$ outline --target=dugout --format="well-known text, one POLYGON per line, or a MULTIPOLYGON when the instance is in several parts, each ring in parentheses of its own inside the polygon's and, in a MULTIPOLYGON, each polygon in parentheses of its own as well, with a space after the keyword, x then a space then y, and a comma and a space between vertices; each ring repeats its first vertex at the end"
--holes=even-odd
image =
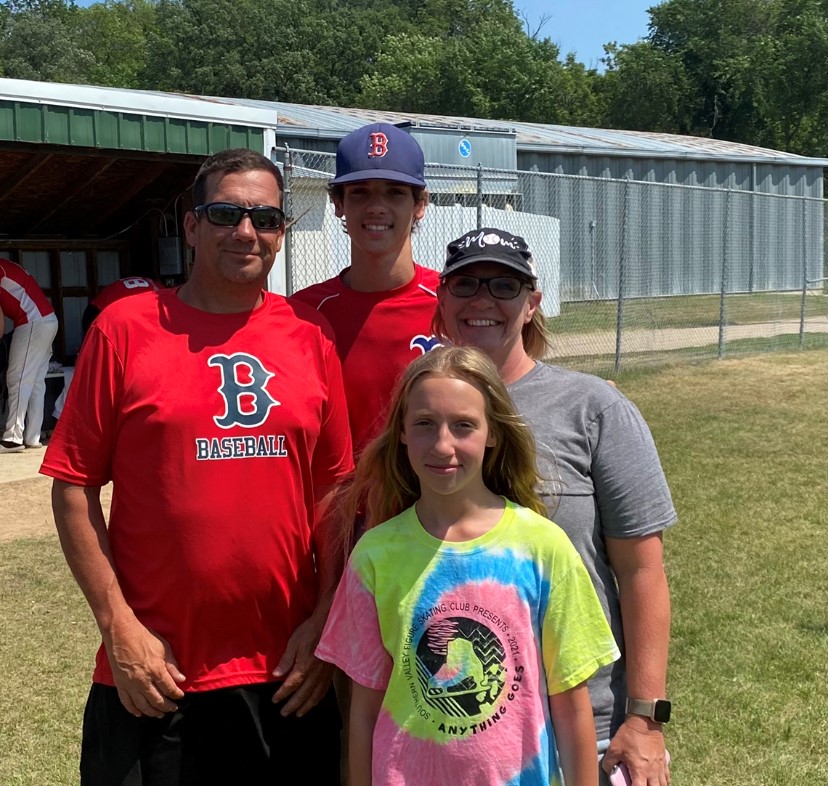
POLYGON ((60 325, 53 356, 64 363, 71 360, 80 346, 82 314, 88 302, 108 283, 129 275, 145 275, 172 285, 185 280, 190 253, 182 241, 182 216, 190 206, 188 190, 204 157, 227 147, 247 147, 269 154, 273 146, 276 111, 234 106, 194 97, 151 92, 6 79, 0 79, 0 255, 19 262, 34 276, 55 306, 60 325))

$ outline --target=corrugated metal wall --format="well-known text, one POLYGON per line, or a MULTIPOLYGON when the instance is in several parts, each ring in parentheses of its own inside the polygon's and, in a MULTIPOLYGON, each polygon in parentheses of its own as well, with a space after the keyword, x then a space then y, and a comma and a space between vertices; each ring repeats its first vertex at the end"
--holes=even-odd
POLYGON ((186 154, 204 156, 230 147, 246 147, 261 151, 263 144, 263 129, 190 119, 173 118, 113 111, 9 101, 0 101, 0 140, 15 142, 39 143, 116 150, 137 150, 151 152, 186 154))
POLYGON ((561 270, 562 300, 614 298, 622 291, 627 298, 720 292, 723 281, 728 291, 801 290, 803 275, 812 280, 822 275, 824 237, 821 172, 816 168, 730 162, 618 159, 536 154, 518 156, 522 167, 537 167, 535 172, 520 174, 523 210, 554 216, 561 220, 561 270), (541 165, 561 176, 544 175, 541 165))

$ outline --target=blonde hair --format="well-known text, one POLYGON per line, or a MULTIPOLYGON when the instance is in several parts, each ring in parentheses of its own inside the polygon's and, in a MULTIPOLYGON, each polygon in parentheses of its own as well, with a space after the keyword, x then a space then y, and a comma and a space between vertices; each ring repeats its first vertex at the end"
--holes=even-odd
POLYGON ((367 530, 397 515, 420 499, 420 483, 409 462, 406 447, 401 440, 410 393, 414 385, 425 376, 447 377, 462 380, 476 387, 484 396, 486 420, 495 445, 486 449, 482 470, 484 483, 490 491, 546 516, 546 510, 537 492, 539 478, 536 467, 535 441, 531 431, 518 414, 494 365, 484 353, 472 347, 435 347, 410 364, 397 383, 384 430, 364 450, 358 462, 352 482, 344 493, 342 509, 344 518, 343 536, 346 549, 353 545, 353 527, 359 516, 367 530))
MULTIPOLYGON (((551 336, 547 326, 546 318, 539 306, 535 311, 530 321, 523 326, 521 331, 523 348, 528 356, 536 360, 543 360, 547 355, 551 346, 551 336)), ((449 335, 442 313, 441 306, 437 306, 433 319, 431 329, 433 334, 442 341, 452 343, 456 338, 449 335)), ((445 283, 441 282, 439 286, 444 287, 445 283)))

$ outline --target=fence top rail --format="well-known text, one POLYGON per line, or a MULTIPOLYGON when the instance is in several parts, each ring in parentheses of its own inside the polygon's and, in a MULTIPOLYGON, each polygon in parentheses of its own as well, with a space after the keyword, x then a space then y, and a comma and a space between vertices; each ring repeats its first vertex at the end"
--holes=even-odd
MULTIPOLYGON (((524 170, 501 169, 476 165, 467 165, 426 162, 426 175, 436 176, 439 172, 450 173, 457 177, 465 177, 471 180, 477 180, 482 173, 484 181, 487 177, 500 180, 522 176, 583 182, 668 188, 684 190, 694 190, 706 193, 721 193, 741 196, 746 195, 765 198, 789 199, 816 203, 828 206, 828 198, 802 195, 770 193, 747 189, 659 182, 630 178, 615 178, 524 170)), ((283 150, 288 155, 316 156, 325 159, 335 159, 335 153, 292 148, 286 145, 276 148, 283 150)), ((309 177, 332 176, 329 172, 306 166, 293 166, 293 177, 301 177, 305 171, 309 177)))

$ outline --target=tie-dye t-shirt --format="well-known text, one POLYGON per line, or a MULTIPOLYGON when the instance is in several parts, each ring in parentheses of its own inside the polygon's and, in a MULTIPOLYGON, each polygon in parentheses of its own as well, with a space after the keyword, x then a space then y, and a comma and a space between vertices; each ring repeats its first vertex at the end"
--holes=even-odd
POLYGON ((367 532, 357 543, 339 587, 316 655, 338 666, 360 685, 385 692, 373 739, 373 786, 412 784, 561 786, 547 696, 571 689, 620 655, 581 559, 561 529, 537 514, 508 502, 503 517, 491 531, 469 542, 451 543, 435 539, 423 529, 413 508, 367 532))

